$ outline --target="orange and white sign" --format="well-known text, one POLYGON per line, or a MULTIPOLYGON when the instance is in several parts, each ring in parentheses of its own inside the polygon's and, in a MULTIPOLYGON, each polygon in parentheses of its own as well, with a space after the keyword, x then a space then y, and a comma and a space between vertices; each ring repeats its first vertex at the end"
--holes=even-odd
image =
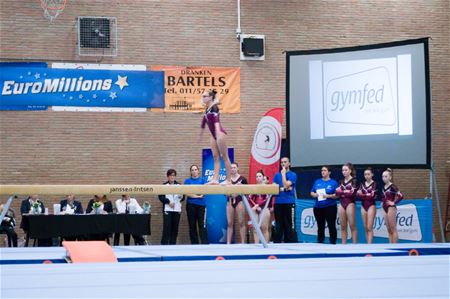
POLYGON ((165 73, 165 106, 164 110, 158 109, 152 109, 152 111, 179 112, 201 112, 205 109, 201 101, 201 95, 206 91, 213 89, 217 90, 217 96, 219 100, 219 106, 221 113, 240 113, 240 68, 216 67, 192 67, 170 66, 152 66, 151 70, 158 71, 163 70, 165 73))

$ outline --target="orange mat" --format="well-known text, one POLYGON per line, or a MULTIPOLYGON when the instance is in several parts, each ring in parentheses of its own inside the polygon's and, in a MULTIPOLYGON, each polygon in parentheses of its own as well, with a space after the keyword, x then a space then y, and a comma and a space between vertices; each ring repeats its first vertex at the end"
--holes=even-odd
POLYGON ((118 262, 117 258, 114 253, 111 246, 104 241, 63 241, 62 245, 66 248, 68 257, 72 263, 116 263, 118 262))

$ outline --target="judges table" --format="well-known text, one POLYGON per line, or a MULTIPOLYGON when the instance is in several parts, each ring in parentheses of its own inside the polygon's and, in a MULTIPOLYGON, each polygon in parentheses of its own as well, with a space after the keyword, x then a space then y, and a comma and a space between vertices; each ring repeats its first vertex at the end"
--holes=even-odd
POLYGON ((151 218, 151 214, 84 214, 82 215, 23 215, 23 229, 28 232, 29 238, 41 238, 66 237, 83 235, 100 234, 120 233, 138 235, 151 235, 151 228, 150 224, 151 218))

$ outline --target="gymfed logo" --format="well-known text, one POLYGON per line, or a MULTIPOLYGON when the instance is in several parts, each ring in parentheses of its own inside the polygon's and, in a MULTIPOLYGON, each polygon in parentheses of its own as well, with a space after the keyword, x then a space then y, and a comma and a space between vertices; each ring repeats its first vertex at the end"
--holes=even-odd
POLYGON ((36 82, 17 82, 13 80, 5 81, 3 82, 2 91, 2 96, 15 95, 46 93, 69 92, 77 92, 84 91, 82 92, 97 91, 107 91, 111 89, 112 85, 112 79, 96 80, 86 80, 82 77, 76 78, 69 78, 61 77, 63 78, 46 79, 42 82, 38 81, 36 82))
MULTIPOLYGON (((404 204, 397 207, 397 215, 396 219, 398 232, 400 240, 413 241, 422 241, 423 236, 422 235, 418 212, 415 204, 404 204)), ((313 212, 313 208, 304 208, 301 213, 301 226, 300 230, 304 235, 317 236, 317 223, 313 212)), ((385 222, 383 209, 381 207, 377 209, 373 227, 374 237, 388 238, 388 234, 385 222)), ((337 234, 338 238, 341 238, 340 219, 338 215, 336 222, 337 234)), ((357 227, 358 231, 358 234, 364 234, 362 223, 358 223, 357 227)), ((325 236, 329 237, 328 228, 325 232, 325 236)), ((351 234, 348 234, 348 238, 351 239, 351 234)))
POLYGON ((260 121, 256 130, 252 147, 252 155, 255 160, 259 163, 265 165, 270 165, 278 161, 280 155, 281 145, 281 124, 274 117, 270 116, 264 116, 260 121))
MULTIPOLYGON (((316 219, 314 215, 313 208, 306 208, 302 210, 301 215, 301 227, 300 229, 302 234, 313 236, 317 236, 317 232, 318 228, 316 219)), ((337 216, 336 223, 337 234, 337 238, 342 238, 342 236, 340 226, 340 220, 339 216, 337 216)), ((325 231, 325 236, 329 238, 329 231, 327 228, 325 231)), ((351 234, 348 234, 348 235, 347 239, 351 239, 351 234)), ((328 227, 328 225, 325 226, 328 227)))
POLYGON ((394 93, 391 84, 391 76, 397 74, 390 74, 389 69, 384 66, 379 66, 353 73, 349 73, 339 77, 329 78, 328 82, 324 82, 324 97, 327 121, 335 123, 378 125, 392 126, 396 124, 397 120, 396 106, 397 98, 396 93, 394 93))
MULTIPOLYGON (((397 214, 396 218, 398 235, 400 240, 417 241, 422 241, 422 235, 418 212, 415 204, 406 204, 397 206, 397 214)), ((377 210, 373 228, 375 237, 387 237, 388 235, 387 229, 385 224, 384 213, 383 208, 376 209, 377 210)))

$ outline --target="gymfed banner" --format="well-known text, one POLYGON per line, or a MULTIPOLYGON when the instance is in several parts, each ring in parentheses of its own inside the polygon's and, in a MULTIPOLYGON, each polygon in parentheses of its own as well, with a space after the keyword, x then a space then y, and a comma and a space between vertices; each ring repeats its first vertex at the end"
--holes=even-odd
POLYGON ((284 111, 284 108, 273 108, 266 112, 258 124, 254 137, 251 152, 249 167, 249 184, 256 184, 256 172, 262 169, 265 175, 269 178, 269 182, 272 182, 274 175, 279 171, 280 167, 279 163, 280 157, 282 134, 282 127, 284 111))
MULTIPOLYGON (((219 100, 219 107, 222 113, 240 113, 240 68, 212 67, 193 67, 171 66, 152 66, 151 69, 157 71, 163 70, 165 74, 165 112, 201 112, 205 109, 201 102, 201 96, 203 92, 215 89, 219 100)), ((157 108, 151 111, 158 111, 157 108)))
MULTIPOLYGON (((397 228, 399 236, 399 241, 404 243, 419 242, 428 243, 432 242, 432 199, 414 199, 412 200, 402 200, 397 207, 398 211, 397 216, 397 228)), ((313 212, 314 200, 308 199, 296 199, 296 225, 299 242, 317 242, 317 224, 313 212)), ((377 202, 377 207, 376 216, 373 227, 374 235, 373 243, 389 243, 388 235, 384 219, 384 211, 380 206, 380 202, 377 202)), ((358 243, 366 243, 365 232, 361 217, 361 202, 357 200, 356 212, 356 216, 358 236, 358 243)), ((338 242, 339 244, 341 237, 340 220, 338 215, 336 222, 338 242)), ((325 243, 329 242, 329 233, 327 227, 325 231, 326 238, 325 243)), ((348 240, 351 240, 350 228, 348 226, 348 240)))
POLYGON ((0 109, 5 110, 15 110, 19 107, 75 106, 82 107, 127 107, 150 108, 164 108, 164 73, 157 71, 128 71, 106 70, 66 69, 60 69, 29 67, 2 67, 0 74, 0 88, 1 92, 0 109))
MULTIPOLYGON (((209 243, 226 243, 227 220, 226 215, 226 210, 227 200, 225 195, 205 195, 206 205, 207 210, 206 217, 209 243)), ((207 148, 202 150, 202 174, 205 181, 207 182, 211 181, 214 173, 214 161, 211 149, 207 148)), ((221 167, 219 179, 221 182, 225 180, 226 174, 223 160, 221 158, 221 167)), ((231 162, 234 162, 234 148, 228 148, 228 154, 231 162)))

